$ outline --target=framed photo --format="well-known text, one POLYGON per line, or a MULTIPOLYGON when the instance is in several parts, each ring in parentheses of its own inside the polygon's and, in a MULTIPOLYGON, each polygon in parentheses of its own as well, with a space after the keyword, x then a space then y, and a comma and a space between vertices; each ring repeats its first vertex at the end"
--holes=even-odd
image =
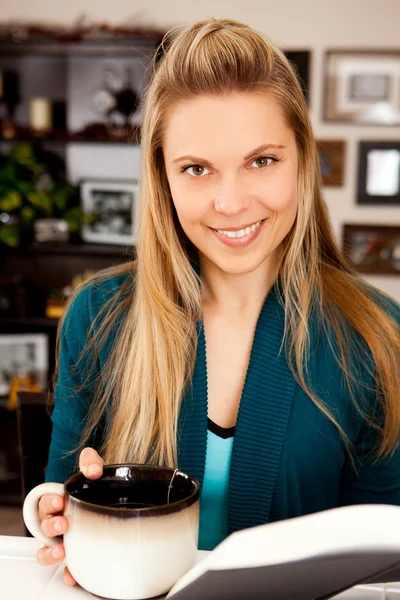
POLYGON ((12 379, 17 376, 24 377, 30 375, 34 375, 42 390, 47 387, 48 367, 48 336, 45 334, 2 334, 0 337, 0 395, 7 395, 9 390, 12 379))
POLYGON ((346 142, 343 140, 318 140, 316 141, 319 154, 321 174, 324 186, 342 186, 344 183, 345 157, 346 147, 346 142))
POLYGON ((386 204, 390 205, 395 204, 400 204, 400 141, 377 142, 373 141, 363 141, 359 143, 358 177, 357 204, 386 204))
POLYGON ((325 60, 325 79, 324 120, 353 124, 384 125, 400 125, 400 50, 392 51, 366 51, 328 51, 325 60))
POLYGON ((393 226, 358 224, 345 224, 343 231, 343 252, 347 258, 357 271, 368 274, 387 274, 400 275, 400 226, 393 226))
POLYGON ((294 67, 297 73, 299 80, 308 105, 310 102, 310 72, 311 52, 306 50, 283 50, 285 55, 294 67))
POLYGON ((83 180, 80 185, 81 202, 84 213, 94 216, 94 223, 83 225, 82 232, 82 239, 87 242, 128 245, 134 245, 134 217, 139 183, 135 180, 130 181, 92 180, 83 180))

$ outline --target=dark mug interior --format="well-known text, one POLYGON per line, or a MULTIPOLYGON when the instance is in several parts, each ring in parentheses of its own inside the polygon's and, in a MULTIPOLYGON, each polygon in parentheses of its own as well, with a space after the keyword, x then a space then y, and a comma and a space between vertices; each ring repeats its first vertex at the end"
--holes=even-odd
POLYGON ((81 472, 73 476, 65 483, 66 495, 84 505, 113 511, 117 510, 130 511, 145 511, 150 509, 153 515, 155 507, 179 507, 179 503, 190 507, 199 497, 199 483, 189 475, 181 471, 165 467, 157 467, 144 465, 123 464, 104 466, 102 478, 95 480, 89 480, 81 472))

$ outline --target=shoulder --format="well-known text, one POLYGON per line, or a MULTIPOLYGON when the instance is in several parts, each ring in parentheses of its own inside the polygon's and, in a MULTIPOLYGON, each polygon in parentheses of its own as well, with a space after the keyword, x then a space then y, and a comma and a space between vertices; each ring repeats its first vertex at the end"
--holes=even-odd
POLYGON ((393 298, 389 295, 382 291, 370 285, 366 288, 366 292, 373 302, 382 310, 398 325, 400 325, 400 304, 393 298))
MULTIPOLYGON (((373 304, 376 310, 376 317, 379 313, 383 313, 393 321, 395 326, 400 326, 400 304, 390 296, 381 290, 364 281, 360 285, 362 291, 365 295, 373 304)), ((321 311, 316 309, 311 312, 309 322, 311 339, 314 344, 322 339, 325 345, 328 344, 330 350, 338 350, 337 328, 336 331, 331 321, 327 314, 321 315, 321 311)), ((344 313, 335 309, 337 320, 341 334, 347 334, 342 337, 351 343, 347 350, 351 351, 351 349, 358 351, 363 349, 367 351, 367 346, 360 333, 363 328, 359 329, 352 325, 344 313)), ((359 321, 367 321, 373 319, 374 312, 373 311, 367 316, 359 314, 359 321)))
POLYGON ((126 272, 115 275, 106 271, 99 274, 81 286, 72 299, 68 307, 62 323, 61 336, 69 344, 77 343, 81 346, 84 345, 88 333, 93 326, 97 327, 108 312, 114 306, 118 305, 124 297, 128 296, 133 290, 133 278, 131 273, 126 272))
MULTIPOLYGON (((353 389, 362 406, 364 397, 367 406, 375 396, 376 391, 374 349, 370 344, 383 344, 386 336, 388 345, 393 338, 393 329, 385 328, 379 336, 370 337, 368 343, 361 332, 368 328, 368 320, 373 320, 373 311, 366 317, 360 329, 351 324, 344 313, 337 313, 338 320, 335 328, 329 318, 322 318, 320 311, 315 310, 311 315, 309 325, 311 353, 308 365, 315 378, 321 382, 322 391, 327 390, 336 382, 345 395, 348 388, 347 375, 353 389)), ((395 329, 400 327, 400 306, 395 300, 377 288, 364 282, 362 288, 365 294, 373 303, 377 311, 375 318, 381 313, 389 317, 395 329)), ((364 315, 359 314, 360 321, 364 315)))

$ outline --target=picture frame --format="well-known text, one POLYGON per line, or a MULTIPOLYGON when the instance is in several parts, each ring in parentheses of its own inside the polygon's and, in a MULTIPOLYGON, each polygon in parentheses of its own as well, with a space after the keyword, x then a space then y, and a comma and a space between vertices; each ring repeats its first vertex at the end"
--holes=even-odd
POLYGON ((357 203, 365 205, 393 205, 400 204, 400 141, 360 141, 358 147, 358 172, 357 195, 357 203))
POLYGON ((95 222, 82 226, 82 240, 90 243, 100 243, 122 245, 134 245, 134 217, 138 191, 138 180, 123 181, 105 180, 82 180, 80 184, 81 205, 85 213, 95 218, 95 222))
POLYGON ((285 55, 293 66, 296 72, 305 97, 308 106, 310 103, 310 80, 311 58, 311 51, 307 50, 283 50, 285 55))
POLYGON ((41 388, 45 389, 47 386, 49 363, 48 354, 49 343, 47 335, 42 333, 27 334, 11 333, 9 334, 0 334, 0 396, 4 396, 8 394, 11 381, 14 376, 27 374, 30 373, 34 374, 41 388))
POLYGON ((346 140, 317 139, 316 142, 320 160, 320 165, 322 180, 324 186, 342 186, 344 183, 346 148, 346 140))
POLYGON ((365 224, 345 224, 343 227, 343 253, 352 266, 361 273, 379 275, 400 275, 400 226, 365 224))
POLYGON ((356 50, 328 50, 325 55, 325 77, 324 87, 325 93, 323 105, 323 120, 348 124, 385 126, 383 125, 400 125, 400 50, 356 50))

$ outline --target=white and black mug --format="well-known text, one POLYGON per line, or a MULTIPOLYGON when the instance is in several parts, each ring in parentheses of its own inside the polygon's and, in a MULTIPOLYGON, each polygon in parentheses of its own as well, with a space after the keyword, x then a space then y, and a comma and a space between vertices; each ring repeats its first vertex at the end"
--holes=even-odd
POLYGON ((69 478, 64 485, 56 483, 44 483, 31 490, 24 501, 23 516, 27 528, 32 535, 47 546, 64 543, 66 563, 74 579, 87 591, 106 598, 122 600, 135 600, 149 598, 167 593, 178 580, 194 565, 197 551, 199 526, 199 504, 200 486, 196 479, 181 471, 162 467, 129 464, 105 465, 102 477, 96 480, 89 480, 80 472, 69 478), (64 516, 68 519, 68 530, 62 538, 48 538, 41 532, 38 511, 38 501, 45 494, 57 494, 65 496, 64 516))

